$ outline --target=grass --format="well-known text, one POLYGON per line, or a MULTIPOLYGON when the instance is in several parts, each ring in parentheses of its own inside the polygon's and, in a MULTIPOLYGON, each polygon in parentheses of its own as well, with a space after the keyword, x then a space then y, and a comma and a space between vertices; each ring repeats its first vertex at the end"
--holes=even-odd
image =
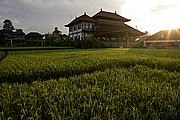
POLYGON ((2 51, 0 51, 0 60, 4 57, 5 53, 2 51))
POLYGON ((92 49, 88 50, 68 49, 69 50, 23 51, 10 51, 7 58, 1 61, 0 68, 1 81, 0 88, 0 118, 3 119, 154 119, 162 119, 166 120, 173 119, 179 119, 180 111, 180 103, 179 99, 180 93, 180 80, 179 65, 180 51, 168 50, 131 49, 92 49))
POLYGON ((33 47, 0 47, 0 51, 5 51, 3 50, 8 51, 24 51, 27 50, 25 51, 30 50, 53 50, 66 49, 73 49, 73 47, 61 47, 47 46, 37 46, 33 47))

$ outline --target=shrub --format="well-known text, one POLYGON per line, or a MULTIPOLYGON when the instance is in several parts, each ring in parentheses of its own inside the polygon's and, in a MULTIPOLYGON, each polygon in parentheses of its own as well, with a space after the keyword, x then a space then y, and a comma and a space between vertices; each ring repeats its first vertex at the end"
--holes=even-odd
POLYGON ((102 41, 99 39, 95 37, 85 37, 82 41, 82 48, 101 48, 102 46, 102 41))

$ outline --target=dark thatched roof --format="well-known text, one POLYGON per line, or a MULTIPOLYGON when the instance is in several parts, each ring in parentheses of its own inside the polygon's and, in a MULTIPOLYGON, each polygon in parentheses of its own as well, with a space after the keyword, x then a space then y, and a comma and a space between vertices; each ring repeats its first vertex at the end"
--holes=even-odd
POLYGON ((71 22, 67 25, 64 26, 67 27, 68 27, 79 22, 92 22, 96 23, 97 21, 90 17, 91 16, 86 15, 86 12, 85 14, 81 16, 76 18, 71 22))
POLYGON ((26 37, 42 37, 44 36, 37 32, 31 32, 27 34, 26 33, 26 37))
POLYGON ((15 35, 20 35, 25 36, 25 33, 21 30, 23 29, 18 29, 12 34, 15 35))
POLYGON ((103 18, 101 19, 114 20, 123 22, 127 22, 131 20, 126 18, 125 18, 121 16, 116 13, 109 12, 103 11, 101 11, 99 12, 92 17, 92 18, 96 19, 100 19, 103 18))
POLYGON ((144 33, 127 25, 122 23, 109 22, 105 21, 107 22, 99 22, 98 25, 97 31, 103 34, 117 34, 124 33, 128 33, 129 35, 138 36, 144 35, 144 33))
POLYGON ((95 23, 95 29, 94 29, 97 34, 118 34, 116 35, 121 34, 123 35, 128 33, 129 35, 138 36, 144 35, 144 33, 125 24, 123 23, 131 20, 126 18, 125 18, 121 16, 116 13, 109 12, 103 11, 102 10, 96 14, 92 17, 89 16, 85 14, 75 19, 67 25, 65 25, 65 27, 69 27, 79 22, 91 22, 95 23))

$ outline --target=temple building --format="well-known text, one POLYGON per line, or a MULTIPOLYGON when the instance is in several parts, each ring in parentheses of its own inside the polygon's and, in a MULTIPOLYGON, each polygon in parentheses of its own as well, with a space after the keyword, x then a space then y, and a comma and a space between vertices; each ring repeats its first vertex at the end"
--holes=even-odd
POLYGON ((180 48, 180 29, 174 29, 170 30, 163 30, 158 32, 147 38, 144 42, 144 47, 148 47, 163 48, 180 48))
POLYGON ((134 42, 136 38, 136 37, 144 35, 144 33, 124 23, 130 21, 130 19, 125 18, 119 15, 115 12, 115 13, 104 11, 101 8, 101 11, 91 17, 89 16, 85 13, 82 15, 78 17, 77 17, 72 21, 68 24, 64 26, 67 27, 69 27, 69 37, 75 39, 79 39, 81 40, 86 37, 94 36, 102 40, 105 46, 108 47, 120 47, 120 46, 124 47, 128 47, 130 46, 130 42, 134 42))
POLYGON ((25 35, 26 43, 27 45, 32 46, 36 46, 37 44, 37 46, 41 45, 45 45, 43 44, 45 43, 43 39, 43 35, 39 34, 41 33, 35 32, 31 32, 25 35))
POLYGON ((3 29, 1 30, 0 31, 0 46, 12 46, 16 45, 14 46, 20 45, 24 45, 25 43, 25 34, 21 29, 17 29, 14 31, 3 29))

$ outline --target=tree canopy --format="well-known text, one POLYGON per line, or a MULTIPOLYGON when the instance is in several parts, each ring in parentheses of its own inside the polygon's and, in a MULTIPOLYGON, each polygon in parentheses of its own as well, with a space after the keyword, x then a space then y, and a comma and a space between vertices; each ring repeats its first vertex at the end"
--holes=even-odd
POLYGON ((4 22, 3 29, 8 30, 12 30, 10 31, 14 30, 14 28, 11 21, 7 19, 5 20, 4 20, 3 24, 4 22))

